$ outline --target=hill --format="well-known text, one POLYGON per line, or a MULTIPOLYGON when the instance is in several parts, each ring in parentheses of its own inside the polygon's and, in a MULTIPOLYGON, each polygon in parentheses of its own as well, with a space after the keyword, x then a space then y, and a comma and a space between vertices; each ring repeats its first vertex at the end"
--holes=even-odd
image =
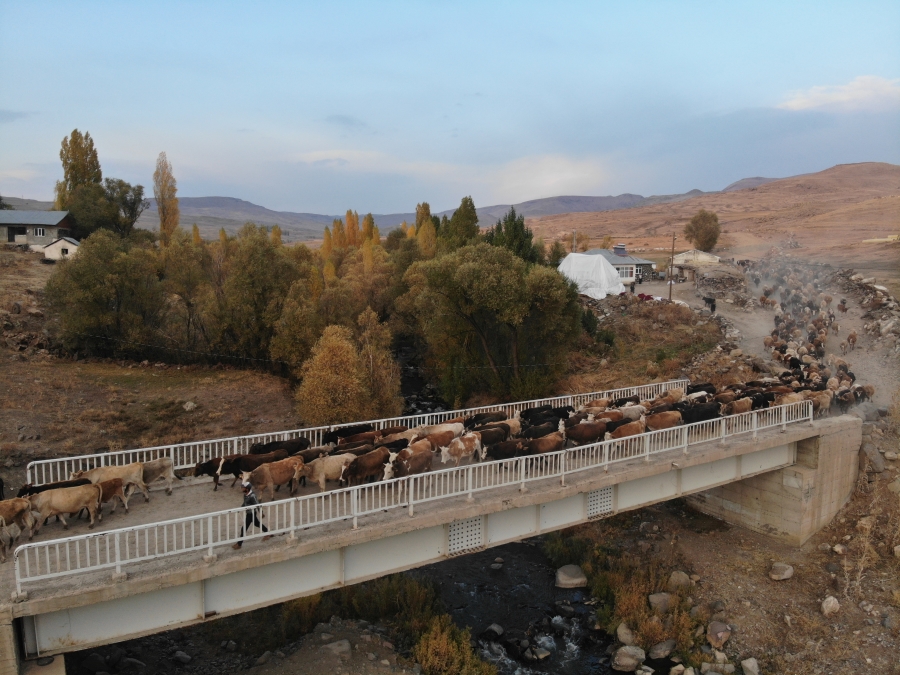
POLYGON ((791 236, 797 247, 789 252, 809 259, 862 270, 879 278, 900 283, 900 243, 862 243, 868 239, 882 238, 900 232, 900 166, 884 163, 862 163, 836 166, 821 172, 770 181, 760 185, 716 193, 708 193, 677 201, 597 213, 576 213, 549 215, 526 220, 536 235, 550 241, 571 236, 572 230, 588 233, 595 245, 607 235, 627 244, 630 251, 661 262, 667 258, 673 232, 679 235, 676 252, 692 248, 681 234, 686 223, 701 208, 717 212, 722 228, 722 236, 714 253, 727 257, 744 258, 760 257, 774 246, 786 246, 791 236))

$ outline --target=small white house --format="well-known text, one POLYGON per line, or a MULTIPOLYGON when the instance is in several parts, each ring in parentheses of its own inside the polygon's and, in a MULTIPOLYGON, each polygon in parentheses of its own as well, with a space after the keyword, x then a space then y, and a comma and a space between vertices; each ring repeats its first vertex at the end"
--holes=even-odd
POLYGON ((55 260, 60 260, 74 255, 77 251, 80 244, 78 241, 69 237, 61 237, 43 247, 44 254, 46 259, 55 260))
POLYGON ((615 269, 622 284, 634 283, 639 275, 648 279, 656 268, 656 264, 649 260, 635 257, 628 254, 625 245, 620 243, 615 245, 612 251, 605 249, 593 249, 586 252, 587 255, 597 255, 606 259, 615 269))
POLYGON ((711 264, 718 263, 721 257, 702 251, 694 249, 674 255, 674 265, 689 264, 701 264, 706 263, 711 264))

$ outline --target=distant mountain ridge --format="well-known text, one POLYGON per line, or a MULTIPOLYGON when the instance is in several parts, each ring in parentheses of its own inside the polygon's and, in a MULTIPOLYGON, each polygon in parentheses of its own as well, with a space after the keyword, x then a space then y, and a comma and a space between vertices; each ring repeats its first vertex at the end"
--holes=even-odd
MULTIPOLYGON (((253 222, 260 225, 281 227, 284 241, 300 241, 320 238, 325 226, 330 226, 334 218, 343 218, 344 214, 330 215, 272 210, 245 200, 232 197, 179 197, 181 227, 188 229, 196 223, 205 238, 214 237, 222 227, 229 234, 235 234, 245 222, 253 222)), ((560 196, 530 200, 515 204, 501 204, 476 208, 481 227, 491 227, 514 206, 517 213, 529 218, 569 213, 589 213, 633 208, 650 205, 677 202, 714 192, 705 192, 695 189, 683 194, 643 196, 629 193, 613 196, 560 196)), ((415 212, 372 215, 384 235, 404 222, 415 222, 415 212)), ((17 209, 50 210, 53 202, 13 198, 3 198, 17 209)), ((150 198, 150 206, 141 216, 137 226, 147 229, 158 229, 158 215, 155 200, 150 198)), ((722 192, 751 188, 779 179, 753 177, 740 180, 726 187, 722 192)), ((455 208, 434 215, 451 217, 455 208)))

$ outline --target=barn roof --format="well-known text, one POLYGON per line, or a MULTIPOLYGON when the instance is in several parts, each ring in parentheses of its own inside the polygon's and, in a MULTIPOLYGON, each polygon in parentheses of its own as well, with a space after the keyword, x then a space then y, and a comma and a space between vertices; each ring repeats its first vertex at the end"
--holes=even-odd
POLYGON ((589 255, 600 255, 607 259, 612 265, 649 265, 654 263, 652 261, 628 255, 621 255, 607 249, 593 249, 586 252, 589 255))
POLYGON ((48 244, 43 247, 47 248, 57 243, 57 242, 64 241, 69 243, 75 246, 80 246, 80 242, 70 237, 61 237, 48 244))
POLYGON ((65 219, 69 212, 63 211, 0 210, 0 225, 25 225, 48 226, 55 226, 65 219))

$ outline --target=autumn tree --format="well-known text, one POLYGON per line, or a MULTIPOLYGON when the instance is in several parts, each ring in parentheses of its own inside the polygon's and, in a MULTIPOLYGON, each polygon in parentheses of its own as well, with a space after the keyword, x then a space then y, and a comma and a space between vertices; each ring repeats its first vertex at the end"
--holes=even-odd
POLYGON ((701 209, 691 220, 685 227, 684 233, 688 241, 692 242, 698 250, 709 252, 714 248, 718 240, 720 233, 720 226, 717 214, 713 212, 701 209))
POLYGON ((372 230, 372 238, 371 236, 372 242, 376 245, 381 245, 381 240, 380 231, 377 225, 373 225, 372 230))
POLYGON ((416 215, 415 224, 417 233, 425 223, 432 221, 432 217, 429 202, 423 202, 416 205, 416 215))
POLYGON ((313 349, 311 356, 301 369, 302 381, 296 392, 297 412, 307 425, 328 425, 348 422, 365 418, 370 404, 364 375, 359 355, 350 330, 346 326, 327 326, 313 349))
POLYGON ((347 246, 352 247, 359 246, 362 242, 359 226, 359 217, 357 212, 348 209, 346 213, 346 228, 347 246))
MULTIPOLYGON (((174 236, 167 247, 159 252, 161 262, 163 286, 170 298, 168 319, 164 331, 170 342, 182 349, 195 350, 201 347, 205 349, 209 346, 205 300, 211 292, 208 270, 208 253, 201 241, 195 242, 193 236, 189 239, 186 233, 180 232, 174 236)), ((199 235, 195 225, 194 234, 199 235)))
POLYGON ((375 225, 374 217, 370 212, 364 216, 362 226, 361 237, 363 242, 374 237, 375 225))
POLYGON ((333 249, 333 238, 330 230, 326 225, 323 235, 323 242, 320 250, 323 258, 327 259, 331 256, 333 249))
POLYGON ((102 180, 102 173, 97 152, 89 132, 82 133, 76 128, 62 141, 60 155, 63 168, 63 180, 56 183, 54 209, 59 210, 68 210, 69 200, 76 188, 88 185, 100 185, 102 180))
POLYGON ((399 367, 391 353, 391 334, 387 324, 379 322, 377 315, 370 307, 358 316, 357 322, 359 330, 359 353, 364 381, 369 394, 372 408, 369 414, 373 417, 387 418, 399 415, 403 409, 403 399, 401 395, 401 380, 399 367))
POLYGON ((344 221, 340 219, 334 219, 332 225, 332 240, 334 249, 341 250, 347 248, 347 239, 344 221))
POLYGON ((525 226, 525 219, 523 215, 516 214, 515 208, 511 207, 509 212, 486 233, 485 240, 488 244, 508 249, 524 261, 533 263, 540 262, 543 258, 543 252, 534 244, 532 231, 525 226))
POLYGON ((180 214, 177 193, 177 183, 172 171, 172 165, 168 160, 165 152, 161 152, 158 157, 153 177, 154 181, 154 194, 160 222, 160 242, 164 247, 169 245, 172 237, 179 225, 180 214))
POLYGON ((417 228, 416 240, 420 251, 423 258, 428 259, 435 257, 437 246, 437 238, 435 228, 430 218, 424 221, 422 225, 417 228))
POLYGON ((277 224, 272 226, 271 235, 270 233, 272 243, 277 246, 282 246, 282 230, 277 224))
POLYGON ((195 245, 200 245, 204 242, 201 236, 198 225, 195 222, 192 226, 192 243, 195 245))
POLYGON ((325 287, 325 282, 321 272, 315 265, 303 265, 300 270, 300 276, 291 286, 284 301, 281 314, 275 325, 275 333, 270 346, 271 358, 286 363, 293 374, 300 378, 303 363, 309 358, 313 348, 321 336, 325 326, 323 314, 320 310, 320 303, 325 287))
POLYGON ((459 207, 448 221, 442 224, 438 232, 442 250, 454 250, 462 246, 474 243, 479 233, 477 212, 472 198, 468 196, 462 199, 459 207))

